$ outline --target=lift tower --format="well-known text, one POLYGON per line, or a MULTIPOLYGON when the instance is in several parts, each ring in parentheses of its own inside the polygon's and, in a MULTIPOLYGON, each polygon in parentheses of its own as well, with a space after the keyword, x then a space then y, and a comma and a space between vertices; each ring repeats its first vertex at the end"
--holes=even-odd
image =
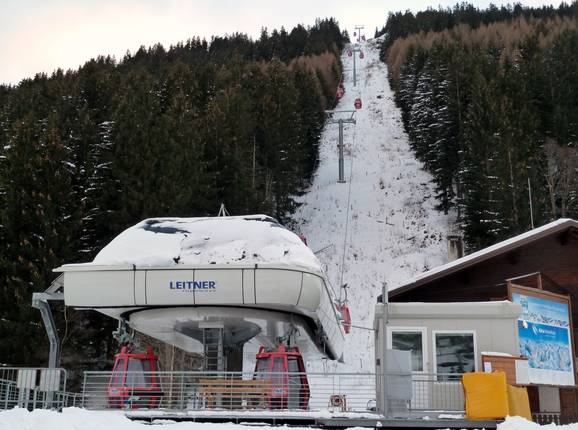
POLYGON ((363 53, 359 47, 360 46, 354 45, 350 50, 351 55, 352 53, 353 59, 353 84, 355 87, 357 82, 356 63, 356 56, 358 52, 361 60, 363 57, 363 53))
POLYGON ((338 183, 345 183, 344 172, 344 155, 343 132, 343 124, 350 123, 355 124, 356 122, 354 117, 355 113, 355 110, 329 110, 324 112, 328 115, 328 124, 339 124, 339 141, 338 145, 339 155, 339 176, 338 183), (340 117, 336 119, 336 115, 340 117))
POLYGON ((357 36, 357 42, 361 42, 362 40, 362 34, 361 34, 364 28, 364 25, 355 25, 355 33, 357 36))

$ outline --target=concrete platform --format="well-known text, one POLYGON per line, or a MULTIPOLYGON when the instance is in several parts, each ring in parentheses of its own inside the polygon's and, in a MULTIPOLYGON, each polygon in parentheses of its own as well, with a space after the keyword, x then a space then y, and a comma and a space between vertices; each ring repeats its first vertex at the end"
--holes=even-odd
POLYGON ((217 423, 231 422, 237 424, 245 424, 249 426, 257 426, 261 424, 297 426, 306 426, 322 428, 344 429, 349 427, 400 429, 495 429, 500 421, 473 421, 465 419, 441 418, 385 418, 377 414, 367 413, 337 413, 331 414, 323 413, 317 414, 313 412, 271 412, 267 413, 257 412, 203 411, 178 412, 148 411, 130 411, 125 414, 130 420, 143 421, 151 423, 157 420, 171 420, 181 422, 188 421, 192 422, 217 423))

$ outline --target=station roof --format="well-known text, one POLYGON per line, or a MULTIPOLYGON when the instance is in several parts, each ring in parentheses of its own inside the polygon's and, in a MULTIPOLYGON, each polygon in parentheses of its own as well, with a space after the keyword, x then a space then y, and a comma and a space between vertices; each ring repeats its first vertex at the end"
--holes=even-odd
POLYGON ((299 237, 284 227, 274 219, 265 215, 249 215, 243 216, 193 218, 157 218, 144 220, 122 232, 100 251, 92 262, 79 265, 64 265, 63 270, 90 266, 120 266, 133 265, 140 268, 184 268, 211 265, 247 266, 264 263, 301 269, 316 273, 321 272, 321 266, 314 254, 302 241, 299 237))
POLYGON ((563 218, 534 229, 501 242, 431 270, 418 275, 391 290, 390 295, 393 297, 399 294, 404 293, 422 286, 434 281, 437 281, 497 256, 503 254, 513 251, 521 247, 532 243, 549 236, 569 230, 574 232, 578 232, 578 221, 571 219, 563 218))

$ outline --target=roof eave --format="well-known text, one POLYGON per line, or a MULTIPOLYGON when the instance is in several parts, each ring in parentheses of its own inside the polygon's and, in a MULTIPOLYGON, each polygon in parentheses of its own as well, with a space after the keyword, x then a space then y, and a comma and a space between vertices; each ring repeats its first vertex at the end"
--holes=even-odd
POLYGON ((405 293, 423 285, 440 279, 448 276, 479 263, 490 259, 498 255, 510 252, 520 247, 573 227, 578 229, 578 221, 571 219, 560 219, 551 223, 552 227, 543 226, 537 230, 533 235, 531 230, 518 236, 528 235, 519 239, 515 240, 517 236, 498 243, 468 256, 466 256, 432 270, 434 273, 427 275, 428 271, 421 275, 419 279, 404 285, 399 286, 390 292, 390 297, 395 297, 405 293), (446 269, 442 268, 447 265, 451 266, 446 269), (465 261, 460 263, 460 259, 465 261), (494 247, 495 249, 487 250, 494 247))

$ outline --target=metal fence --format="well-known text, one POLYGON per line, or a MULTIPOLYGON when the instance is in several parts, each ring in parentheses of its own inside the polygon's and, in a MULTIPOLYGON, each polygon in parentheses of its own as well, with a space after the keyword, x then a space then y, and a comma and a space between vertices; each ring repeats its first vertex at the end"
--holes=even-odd
POLYGON ((109 372, 85 372, 83 388, 83 406, 90 409, 155 409, 196 411, 201 410, 307 410, 333 409, 356 411, 367 411, 375 402, 375 377, 371 374, 329 374, 273 373, 261 374, 235 372, 127 372, 122 375, 109 372))
POLYGON ((29 368, 0 368, 0 409, 9 409, 14 407, 58 409, 71 406, 77 406, 92 409, 148 409, 174 411, 254 410, 259 411, 314 411, 375 412, 377 407, 376 390, 376 381, 388 381, 383 394, 395 400, 397 409, 416 413, 428 411, 463 412, 464 398, 460 374, 407 374, 402 383, 407 394, 406 401, 394 396, 392 386, 399 385, 399 374, 394 385, 391 375, 344 373, 270 373, 262 374, 234 372, 128 372, 124 373, 102 372, 85 372, 82 393, 71 393, 66 391, 67 372, 63 369, 29 368))
POLYGON ((409 409, 415 411, 432 411, 455 412, 464 412, 465 398, 461 382, 462 374, 423 374, 414 374, 411 376, 412 382, 412 396, 409 409))
MULTIPOLYGON (((127 372, 123 374, 114 374, 110 372, 85 372, 81 405, 89 409, 158 409, 170 411, 242 410, 271 411, 320 411, 325 410, 355 412, 376 412, 376 375, 367 373, 362 374, 344 373, 268 373, 264 375, 236 372, 127 372)), ((459 375, 424 375, 408 375, 407 383, 410 394, 404 406, 407 411, 436 411, 461 412, 464 408, 464 399, 459 375)))
POLYGON ((42 408, 47 409, 58 409, 68 406, 72 406, 80 397, 66 392, 66 385, 67 375, 65 369, 29 368, 4 368, 0 367, 0 409, 9 409, 15 407, 34 409, 42 408))

